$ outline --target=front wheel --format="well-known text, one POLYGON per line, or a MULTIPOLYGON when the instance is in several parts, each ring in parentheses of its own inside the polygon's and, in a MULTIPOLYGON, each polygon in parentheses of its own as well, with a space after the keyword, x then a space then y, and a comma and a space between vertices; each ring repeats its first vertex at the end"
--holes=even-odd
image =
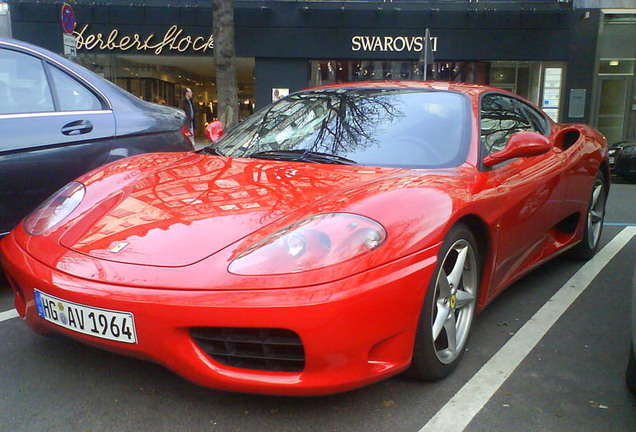
POLYGON ((480 273, 478 251, 474 237, 470 230, 463 224, 458 224, 451 229, 445 238, 438 256, 438 261, 433 276, 430 280, 418 324, 411 366, 407 374, 415 378, 430 381, 437 381, 447 376, 455 369, 463 354, 470 332, 474 315, 480 277, 480 273))

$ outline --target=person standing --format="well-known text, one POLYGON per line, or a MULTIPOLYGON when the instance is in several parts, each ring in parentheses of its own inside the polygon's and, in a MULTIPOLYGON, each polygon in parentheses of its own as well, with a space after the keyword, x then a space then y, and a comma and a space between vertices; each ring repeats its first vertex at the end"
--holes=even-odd
POLYGON ((194 123, 195 125, 194 118, 195 118, 194 113, 194 108, 192 102, 193 91, 189 88, 184 89, 184 97, 181 101, 179 107, 181 109, 185 112, 189 128, 192 135, 192 140, 194 143, 194 123))

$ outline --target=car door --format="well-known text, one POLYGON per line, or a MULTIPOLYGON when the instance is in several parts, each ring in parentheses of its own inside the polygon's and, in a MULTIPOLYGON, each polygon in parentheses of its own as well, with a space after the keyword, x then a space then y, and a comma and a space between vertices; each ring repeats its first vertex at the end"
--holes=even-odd
POLYGON ((12 229, 26 214, 63 185, 104 161, 112 144, 116 129, 114 115, 107 100, 67 69, 29 52, 22 51, 5 46, 0 49, 0 237, 12 229))
MULTIPOLYGON (((519 275, 521 271, 541 258, 547 232, 560 221, 559 206, 565 194, 565 185, 562 179, 563 156, 560 149, 554 149, 540 156, 518 158, 495 166, 485 172, 492 192, 497 198, 496 202, 497 252, 495 268, 491 285, 494 290, 493 294, 519 275)), ((496 93, 488 93, 481 98, 480 117, 482 156, 495 152, 504 148, 509 137, 519 131, 533 131, 548 135, 547 122, 541 126, 537 119, 531 119, 528 110, 533 108, 521 101, 510 96, 496 93)))

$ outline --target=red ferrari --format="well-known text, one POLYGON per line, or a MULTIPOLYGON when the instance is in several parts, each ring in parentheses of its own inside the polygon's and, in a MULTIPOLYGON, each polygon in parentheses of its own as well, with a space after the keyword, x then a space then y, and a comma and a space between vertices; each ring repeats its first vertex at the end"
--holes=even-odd
POLYGON ((609 186, 608 150, 604 136, 591 128, 580 124, 559 125, 525 100, 496 88, 437 82, 373 82, 323 87, 292 94, 262 109, 208 147, 197 152, 141 155, 115 162, 76 179, 43 203, 0 243, 1 261, 15 294, 15 307, 28 326, 39 333, 55 332, 104 349, 157 362, 197 384, 223 390, 286 395, 320 395, 354 389, 405 371, 416 379, 439 380, 451 373, 463 356, 474 316, 507 286, 548 259, 564 251, 585 259, 592 257, 599 244, 609 186))

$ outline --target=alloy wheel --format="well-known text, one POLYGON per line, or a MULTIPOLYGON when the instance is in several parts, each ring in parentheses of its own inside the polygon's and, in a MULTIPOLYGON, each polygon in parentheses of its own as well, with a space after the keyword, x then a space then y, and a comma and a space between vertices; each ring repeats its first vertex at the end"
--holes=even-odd
POLYGON ((443 263, 437 276, 435 297, 431 323, 431 329, 437 358, 441 363, 448 364, 454 361, 461 353, 467 340, 472 322, 476 300, 476 295, 478 287, 478 271, 475 251, 469 242, 464 239, 459 239, 453 244, 445 255, 443 263))
POLYGON ((590 249, 595 249, 599 242, 604 218, 606 197, 603 180, 598 177, 595 182, 587 217, 588 244, 590 249))

